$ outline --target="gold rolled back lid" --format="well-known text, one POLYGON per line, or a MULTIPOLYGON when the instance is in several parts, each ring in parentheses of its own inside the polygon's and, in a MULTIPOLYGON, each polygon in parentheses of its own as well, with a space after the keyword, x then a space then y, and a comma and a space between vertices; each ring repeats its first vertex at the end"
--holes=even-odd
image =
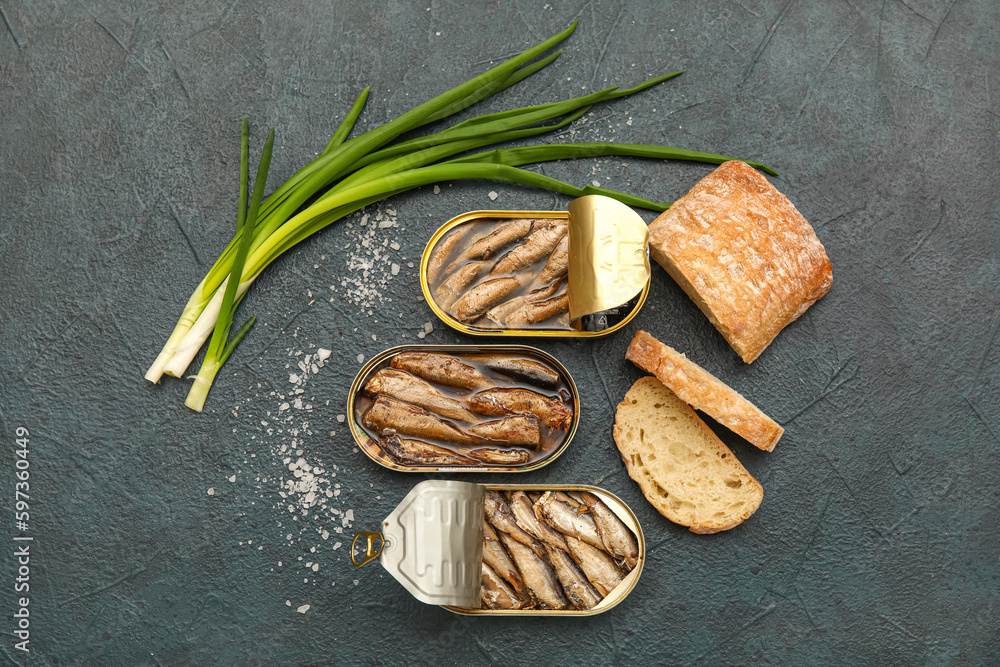
POLYGON ((570 254, 568 267, 569 313, 571 321, 625 305, 641 294, 649 280, 651 271, 647 253, 648 229, 643 219, 631 208, 614 199, 597 194, 574 199, 569 205, 570 254))
POLYGON ((428 604, 478 607, 480 602, 485 486, 476 484, 442 480, 428 480, 416 485, 383 523, 384 547, 381 554, 382 565, 417 599, 428 604))

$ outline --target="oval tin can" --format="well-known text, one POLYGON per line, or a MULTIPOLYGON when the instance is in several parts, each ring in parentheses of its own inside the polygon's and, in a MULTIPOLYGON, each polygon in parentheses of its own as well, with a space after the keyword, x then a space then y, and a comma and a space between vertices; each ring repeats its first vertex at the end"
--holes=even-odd
POLYGON ((351 544, 351 562, 358 567, 378 558, 389 573, 420 601, 441 606, 455 614, 484 616, 590 616, 602 613, 621 603, 635 588, 645 562, 646 546, 641 526, 632 509, 614 494, 595 486, 575 484, 475 484, 442 480, 428 480, 415 486, 383 523, 381 532, 358 532, 351 544), (589 492, 598 497, 628 528, 636 538, 638 553, 636 564, 617 586, 591 609, 501 609, 479 608, 485 495, 487 491, 564 492, 589 492), (368 541, 363 556, 359 559, 357 548, 362 538, 368 541), (382 541, 376 550, 374 541, 382 541))
POLYGON ((403 472, 473 473, 490 472, 517 473, 533 471, 543 467, 562 455, 571 442, 578 428, 580 417, 580 402, 578 389, 568 370, 553 356, 537 348, 523 345, 406 345, 390 348, 376 355, 363 366, 352 383, 348 399, 347 416, 351 433, 359 447, 369 458, 384 467, 403 472), (371 377, 381 369, 388 367, 393 357, 402 352, 428 352, 454 355, 461 359, 463 355, 509 355, 513 358, 525 357, 539 361, 558 373, 561 387, 569 394, 566 405, 572 408, 572 420, 560 441, 539 456, 523 464, 508 465, 483 463, 479 465, 452 465, 448 466, 400 463, 393 459, 382 446, 361 424, 363 404, 370 401, 363 393, 365 385, 371 377))
MULTIPOLYGON (((580 338, 605 336, 623 327, 638 314, 649 294, 651 275, 648 253, 648 229, 641 217, 630 208, 609 197, 593 195, 573 200, 566 211, 515 211, 481 210, 460 214, 442 225, 431 237, 422 256, 420 268, 421 288, 428 304, 437 316, 452 329, 474 336, 565 337, 580 338), (491 322, 488 314, 471 323, 459 321, 449 309, 439 304, 435 294, 444 279, 436 274, 432 285, 429 269, 439 242, 460 226, 499 221, 511 221, 520 219, 567 221, 569 240, 568 273, 566 277, 569 307, 567 323, 560 324, 555 317, 536 327, 507 328, 491 322)), ((490 278, 491 274, 477 278, 469 285, 469 289, 490 278)))

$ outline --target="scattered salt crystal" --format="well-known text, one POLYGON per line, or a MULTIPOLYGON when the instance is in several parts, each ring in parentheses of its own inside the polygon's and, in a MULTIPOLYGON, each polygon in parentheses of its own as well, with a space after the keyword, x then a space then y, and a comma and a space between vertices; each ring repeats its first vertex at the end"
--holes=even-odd
POLYGON ((359 363, 359 364, 364 362, 364 354, 358 354, 357 357, 357 363, 359 363))
POLYGON ((379 222, 378 229, 384 229, 393 227, 396 223, 392 220, 384 220, 379 222))
POLYGON ((360 224, 362 227, 367 226, 367 224, 370 218, 369 214, 364 214, 361 219, 360 224))
POLYGON ((490 191, 487 196, 492 200, 494 201, 498 198, 499 194, 495 191, 490 191))
POLYGON ((432 333, 434 329, 433 326, 432 322, 427 321, 424 325, 424 334, 428 334, 432 333))
POLYGON ((377 339, 376 334, 372 334, 371 337, 373 341, 377 341, 377 339))
POLYGON ((597 180, 593 180, 592 183, 592 185, 596 187, 600 187, 601 183, 597 180))
POLYGON ((319 564, 318 563, 314 563, 311 568, 313 572, 317 572, 319 568, 319 564))
POLYGON ((391 273, 394 277, 395 276, 399 274, 400 268, 399 264, 393 263, 391 266, 391 273))
POLYGON ((228 481, 231 483, 235 483, 236 479, 236 475, 235 474, 228 478, 228 481))
POLYGON ((417 333, 417 337, 420 339, 424 339, 426 335, 423 331, 421 331, 417 333))
POLYGON ((279 405, 279 412, 288 410, 290 406, 289 407, 289 403, 285 402, 284 402, 279 405))
POLYGON ((435 195, 440 194, 441 190, 439 186, 435 185, 433 189, 433 192, 435 195))
POLYGON ((301 614, 304 614, 310 609, 311 605, 307 604, 303 604, 305 605, 300 606, 297 608, 297 612, 301 614))
POLYGON ((400 250, 400 244, 394 241, 390 244, 390 248, 391 248, 396 251, 400 250))
POLYGON ((210 496, 214 496, 215 494, 215 489, 213 488, 209 488, 207 492, 208 495, 210 496))
POLYGON ((358 579, 354 579, 356 580, 353 580, 353 583, 356 587, 359 583, 359 581, 358 579))
POLYGON ((324 361, 330 357, 331 351, 323 348, 319 348, 316 354, 320 361, 324 361))
POLYGON ((333 545, 332 549, 335 550, 339 549, 342 545, 343 544, 339 541, 333 545))
MULTIPOLYGON (((286 606, 291 606, 291 604, 290 600, 286 600, 286 606)), ((280 561, 279 563, 279 567, 281 565, 280 561)))
POLYGON ((295 374, 290 374, 289 377, 289 383, 296 384, 299 382, 299 376, 295 374))
POLYGON ((346 416, 347 415, 342 414, 338 414, 336 418, 339 423, 341 423, 345 422, 346 416))

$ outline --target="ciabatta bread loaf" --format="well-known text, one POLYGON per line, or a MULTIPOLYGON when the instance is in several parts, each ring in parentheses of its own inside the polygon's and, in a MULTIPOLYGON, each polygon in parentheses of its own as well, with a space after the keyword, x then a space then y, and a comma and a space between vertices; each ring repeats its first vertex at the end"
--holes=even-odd
POLYGON ((760 449, 771 452, 783 432, 783 428, 740 394, 681 353, 659 341, 648 333, 640 330, 627 348, 626 357, 641 368, 654 375, 681 399, 695 408, 704 412, 760 449))
POLYGON ((713 533, 733 528, 752 515, 759 506, 763 496, 763 488, 745 469, 726 446, 689 406, 655 378, 645 377, 635 383, 618 406, 614 428, 614 438, 630 475, 639 485, 649 502, 669 520, 688 527, 694 533, 713 533))
POLYGON ((779 332, 828 291, 832 282, 832 266, 812 227, 796 209, 762 174, 742 162, 729 160, 705 177, 650 225, 649 253, 679 283, 747 364, 757 358, 779 332))

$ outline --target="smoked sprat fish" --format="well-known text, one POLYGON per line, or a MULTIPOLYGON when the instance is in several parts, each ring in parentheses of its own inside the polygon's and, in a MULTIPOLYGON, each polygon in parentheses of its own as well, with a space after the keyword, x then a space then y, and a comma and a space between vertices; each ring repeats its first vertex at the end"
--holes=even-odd
POLYGON ((474 368, 465 364, 455 357, 444 353, 409 351, 396 354, 391 361, 391 367, 409 372, 426 380, 437 384, 471 391, 495 386, 495 383, 474 368))
POLYGON ((470 355, 470 360, 480 363, 493 372, 540 387, 554 390, 559 384, 559 374, 547 365, 529 358, 513 356, 509 354, 485 354, 481 355, 470 355))
POLYGON ((460 455, 446 448, 415 440, 401 438, 397 435, 386 437, 381 443, 383 450, 394 460, 399 463, 413 465, 451 466, 456 465, 463 466, 476 465, 477 461, 472 458, 460 455))
POLYGON ((492 416, 533 414, 546 426, 550 428, 568 429, 573 417, 573 411, 558 399, 547 397, 527 389, 513 388, 500 388, 481 391, 469 398, 469 406, 473 411, 483 415, 492 416))
POLYGON ((445 262, 455 249, 461 248, 463 243, 473 230, 473 226, 469 225, 463 225, 454 230, 446 237, 437 244, 428 264, 427 273, 428 280, 432 283, 437 283, 445 266, 445 262))
POLYGON ((442 417, 469 422, 476 422, 478 418, 457 400, 444 395, 431 384, 407 372, 391 368, 385 368, 378 371, 364 386, 364 392, 370 396, 381 395, 392 397, 424 408, 442 417))
POLYGON ((544 548, 536 539, 519 527, 510 508, 497 491, 486 491, 484 510, 486 520, 500 533, 508 534, 511 538, 530 549, 540 557, 545 558, 544 548))
POLYGON ((528 445, 536 448, 540 442, 540 435, 538 419, 531 415, 507 417, 499 420, 476 424, 468 428, 469 433, 482 438, 505 442, 511 445, 528 445))
POLYGON ((431 249, 427 266, 427 286, 437 306, 459 322, 481 328, 518 329, 522 328, 569 329, 567 285, 569 258, 569 220, 561 218, 507 219, 494 228, 491 220, 466 221, 452 229, 431 249), (468 234, 458 241, 457 230, 477 230, 468 234), (481 234, 473 243, 468 240, 477 232, 481 234))
POLYGON ((624 575, 612 558, 606 552, 572 536, 566 536, 566 540, 573 558, 589 580, 601 595, 606 596, 620 584, 624 575))
POLYGON ((485 317, 491 322, 499 327, 503 327, 508 316, 517 310, 528 302, 527 297, 523 295, 519 295, 507 301, 503 302, 487 311, 485 317))
POLYGON ((639 550, 637 541, 633 533, 609 507, 594 494, 587 492, 582 492, 578 495, 590 511, 602 540, 608 551, 630 571, 635 567, 638 561, 639 550))
POLYGON ((489 523, 484 522, 483 563, 489 566, 511 586, 519 598, 527 602, 531 599, 530 594, 525 586, 520 574, 510 558, 495 531, 489 523))
POLYGON ((465 451, 469 457, 473 458, 483 463, 508 466, 515 465, 521 465, 527 463, 531 457, 528 451, 521 449, 513 449, 507 450, 488 447, 484 447, 465 451))
POLYGON ((363 417, 364 425, 384 436, 401 435, 433 439, 450 443, 470 445, 481 445, 485 441, 464 432, 422 408, 387 396, 379 395, 363 417))
POLYGON ((593 609, 623 583, 627 574, 638 565, 638 545, 634 534, 595 493, 552 490, 544 493, 515 489, 503 491, 486 489, 484 508, 483 553, 484 576, 482 597, 484 608, 503 608, 573 610, 585 611, 593 609), (598 520, 609 533, 623 532, 614 539, 626 545, 615 550, 629 551, 631 543, 637 544, 632 564, 625 566, 605 549, 578 538, 576 534, 589 534, 588 538, 595 539, 597 534, 592 527, 581 528, 575 520, 559 520, 556 527, 550 523, 543 507, 556 502, 559 508, 588 517, 593 507, 602 518, 598 520), (614 515, 611 522, 605 513, 614 515))
POLYGON ((507 328, 521 328, 544 321, 569 312, 569 296, 567 292, 560 295, 543 301, 526 303, 508 315, 504 321, 507 328))
POLYGON ((459 259, 488 259, 492 257, 508 245, 530 234, 536 222, 532 219, 516 219, 499 227, 495 230, 471 244, 459 259))
POLYGON ((488 608, 495 609, 521 609, 525 604, 514 590, 488 565, 484 561, 482 569, 481 599, 488 608))
POLYGON ((541 287, 531 290, 526 296, 526 302, 531 303, 536 303, 550 299, 564 292, 567 287, 567 280, 559 279, 541 287))
POLYGON ((550 255, 548 261, 537 279, 536 284, 541 285, 545 285, 568 274, 569 246, 569 234, 565 234, 560 240, 550 255))
POLYGON ((539 556, 530 548, 520 543, 507 533, 501 532, 499 536, 516 564, 526 585, 537 600, 540 608, 561 610, 569 607, 569 602, 552 567, 546 560, 544 556, 539 556))
POLYGON ((487 266, 486 262, 477 261, 466 264, 450 275, 435 291, 435 300, 441 308, 450 309, 478 278, 487 266))
POLYGON ((539 520, 534 511, 532 502, 525 492, 517 491, 509 494, 509 505, 519 527, 532 536, 546 544, 568 552, 568 547, 562 535, 543 521, 539 520))
POLYGON ((467 323, 472 323, 507 296, 522 286, 521 281, 515 277, 500 277, 485 281, 472 288, 451 305, 451 312, 457 320, 467 323))
POLYGON ((554 528, 564 535, 572 536, 600 549, 605 549, 605 545, 598 532, 593 517, 588 513, 581 512, 556 496, 553 492, 546 492, 534 505, 535 511, 539 518, 547 522, 554 528))
POLYGON ((512 273, 550 255, 563 236, 567 235, 568 223, 564 220, 544 220, 536 223, 531 233, 517 246, 505 255, 495 264, 490 273, 492 275, 502 275, 512 273))
MULTIPOLYGON (((521 389, 534 396, 533 388, 556 395, 554 406, 573 400, 572 381, 557 369, 559 365, 527 348, 505 351, 480 348, 443 348, 424 346, 381 354, 355 382, 352 412, 352 430, 369 456, 388 467, 414 466, 418 467, 510 469, 542 464, 559 451, 570 436, 569 429, 555 429, 532 411, 518 407, 477 411, 469 404, 478 392, 521 389), (399 439, 385 442, 394 435, 399 439)), ((574 414, 573 407, 561 407, 558 419, 574 414)))
POLYGON ((590 582, 581 571, 569 553, 556 547, 546 545, 549 558, 558 579, 568 599, 574 608, 582 610, 590 609, 597 605, 604 597, 590 582))

